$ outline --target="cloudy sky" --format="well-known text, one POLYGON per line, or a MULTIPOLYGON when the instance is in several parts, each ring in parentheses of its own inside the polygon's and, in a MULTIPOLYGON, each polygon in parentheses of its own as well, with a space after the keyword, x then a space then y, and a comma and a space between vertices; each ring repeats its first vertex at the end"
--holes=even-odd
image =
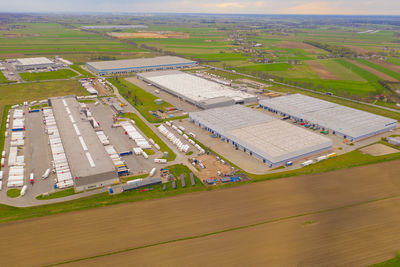
POLYGON ((231 13, 272 14, 378 14, 400 15, 400 0, 268 0, 264 1, 256 0, 0 0, 0 12, 90 12, 168 12, 191 13, 231 13))

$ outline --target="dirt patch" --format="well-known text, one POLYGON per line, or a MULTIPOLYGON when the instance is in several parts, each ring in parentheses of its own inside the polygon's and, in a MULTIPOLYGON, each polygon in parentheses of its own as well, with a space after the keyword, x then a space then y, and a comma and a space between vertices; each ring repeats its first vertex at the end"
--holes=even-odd
POLYGON ((307 64, 312 68, 314 72, 316 72, 321 79, 334 80, 338 80, 338 78, 332 73, 323 65, 320 62, 316 61, 306 61, 307 64))
POLYGON ((372 52, 368 50, 363 48, 351 45, 344 45, 349 48, 354 52, 355 52, 359 54, 366 54, 370 52, 372 52))
POLYGON ((205 179, 218 177, 217 171, 218 172, 219 171, 223 174, 229 174, 231 171, 231 166, 227 164, 222 164, 220 160, 219 162, 214 155, 207 155, 205 154, 200 156, 196 157, 196 159, 201 161, 202 163, 206 168, 204 169, 200 169, 200 171, 196 174, 200 180, 205 180, 205 179))
POLYGON ((320 49, 308 44, 300 42, 293 42, 285 41, 287 42, 283 42, 276 45, 279 47, 284 48, 299 48, 305 50, 306 52, 313 53, 320 53, 321 51, 320 49))
POLYGON ((114 32, 110 33, 106 33, 110 36, 115 37, 120 39, 139 38, 189 38, 189 34, 184 33, 180 32, 143 32, 129 33, 114 32))
POLYGON ((360 149, 360 151, 370 155, 373 156, 380 156, 389 154, 396 153, 400 152, 400 151, 396 149, 383 144, 377 143, 379 144, 374 144, 360 149))
POLYGON ((360 63, 356 61, 349 59, 345 59, 349 62, 369 72, 386 81, 393 82, 397 82, 399 81, 390 76, 375 69, 360 63))
POLYGON ((374 60, 370 60, 370 61, 383 67, 400 73, 400 66, 393 64, 390 63, 383 60, 373 59, 374 60))

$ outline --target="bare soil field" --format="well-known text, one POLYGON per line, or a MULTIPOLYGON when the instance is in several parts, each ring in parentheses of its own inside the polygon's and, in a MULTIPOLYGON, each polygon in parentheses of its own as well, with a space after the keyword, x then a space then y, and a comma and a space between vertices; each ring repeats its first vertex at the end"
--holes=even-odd
POLYGON ((126 33, 113 32, 111 33, 106 33, 109 35, 120 39, 137 38, 189 38, 189 34, 178 32, 146 32, 126 33))
POLYGON ((207 155, 205 154, 197 157, 195 158, 202 161, 202 163, 207 167, 204 169, 202 169, 198 172, 196 174, 200 180, 204 180, 213 177, 217 177, 217 171, 219 171, 223 174, 227 174, 231 171, 231 167, 230 166, 226 164, 222 164, 221 162, 216 160, 216 157, 212 155, 207 155))
MULTIPOLYGON (((3 266, 38 266, 53 264, 116 252, 121 257, 105 256, 98 258, 98 265, 118 266, 131 263, 119 261, 134 255, 137 266, 150 265, 179 266, 187 264, 181 259, 188 259, 196 266, 207 260, 208 265, 264 265, 269 262, 273 265, 353 266, 370 264, 390 258, 400 247, 400 215, 398 211, 400 191, 400 160, 384 163, 340 170, 334 172, 267 181, 218 190, 207 191, 154 200, 131 203, 0 224, 0 235, 5 242, 0 242, 0 257, 3 266), (195 238, 190 241, 175 241, 181 238, 195 238), (144 246, 153 246, 153 248, 139 248, 144 246), (145 265, 144 260, 150 261, 145 265)), ((78 265, 85 266, 92 262, 78 261, 78 265)))
POLYGON ((319 62, 314 60, 315 61, 306 61, 307 64, 312 68, 314 72, 316 72, 321 79, 334 80, 338 80, 338 78, 332 73, 323 65, 319 62))
POLYGON ((400 214, 398 210, 400 199, 396 198, 354 207, 279 221, 215 235, 150 247, 114 255, 81 261, 65 266, 131 266, 132 262, 139 266, 186 266, 188 262, 193 266, 367 266, 371 264, 381 262, 393 257, 400 246, 400 240, 397 238, 400 232, 400 214))
POLYGON ((373 59, 375 60, 369 60, 372 62, 376 64, 380 65, 385 68, 389 69, 393 71, 399 72, 400 74, 400 66, 393 64, 390 63, 383 60, 373 59))
POLYGON ((360 149, 360 151, 373 156, 378 156, 390 154, 399 152, 400 151, 396 149, 383 144, 377 143, 379 144, 374 144, 360 149))
POLYGON ((392 82, 398 82, 398 80, 394 79, 394 78, 386 74, 376 70, 375 69, 360 63, 356 61, 349 59, 345 59, 349 62, 371 73, 384 80, 392 82))
POLYGON ((308 44, 300 42, 294 42, 287 41, 277 44, 278 47, 285 48, 299 48, 305 50, 306 52, 313 53, 320 53, 321 51, 320 49, 308 44))
POLYGON ((353 51, 360 54, 367 54, 367 53, 372 51, 367 50, 367 49, 351 45, 346 45, 344 46, 348 47, 353 51))

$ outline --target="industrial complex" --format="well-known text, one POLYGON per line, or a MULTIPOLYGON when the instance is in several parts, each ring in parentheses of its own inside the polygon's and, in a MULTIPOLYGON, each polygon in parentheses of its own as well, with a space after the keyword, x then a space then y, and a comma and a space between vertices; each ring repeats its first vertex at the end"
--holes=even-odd
POLYGON ((393 119, 388 118, 333 103, 308 96, 299 94, 293 94, 274 98, 261 100, 259 103, 261 107, 272 112, 278 113, 284 116, 289 116, 294 119, 320 128, 323 130, 330 130, 333 134, 341 136, 352 141, 356 141, 397 128, 397 121, 393 119))
POLYGON ((298 159, 328 150, 332 148, 332 141, 328 138, 319 135, 275 118, 268 115, 252 109, 238 105, 223 107, 190 113, 190 121, 205 129, 225 141, 230 143, 236 147, 260 159, 271 167, 287 163, 287 162, 298 159))
MULTIPOLYGON (((80 96, 62 96, 14 105, 7 115, 6 128, 6 140, 1 163, 5 169, 0 172, 0 191, 3 179, 8 188, 24 187, 23 194, 29 188, 29 198, 72 187, 78 192, 107 186, 111 194, 118 188, 118 193, 134 190, 141 192, 162 183, 164 189, 169 181, 175 190, 178 177, 169 173, 168 166, 186 163, 205 186, 252 179, 249 173, 260 175, 285 169, 291 171, 376 143, 380 136, 368 138, 397 128, 398 121, 300 94, 265 93, 266 88, 244 80, 236 83, 203 70, 183 71, 179 69, 198 66, 197 62, 177 57, 163 56, 152 58, 134 59, 87 63, 87 68, 98 75, 135 73, 135 77, 130 77, 125 81, 133 83, 142 90, 154 95, 150 108, 141 110, 129 105, 125 100, 132 100, 116 93, 119 83, 114 84, 104 77, 80 78, 80 83, 90 95, 80 96), (144 121, 149 113, 156 118, 156 125, 144 121), (37 175, 43 178, 33 187, 37 175), (159 164, 169 164, 165 167, 157 168, 159 164), (147 178, 131 178, 143 175, 147 178), (173 120, 179 114, 179 119, 173 120), (354 143, 363 139, 368 140, 354 143)), ((17 59, 7 63, 20 71, 40 72, 71 64, 63 59, 32 58, 28 59, 17 59)), ((387 133, 382 135, 389 144, 398 145, 397 135, 387 133)), ((181 178, 182 187, 186 186, 185 179, 181 178)), ((191 173, 192 187, 196 183, 191 173)), ((144 97, 137 102, 147 101, 144 97)))
POLYGON ((257 101, 257 97, 251 94, 237 90, 233 90, 231 87, 212 81, 201 78, 200 77, 176 70, 166 71, 147 72, 138 74, 139 78, 153 85, 201 108, 205 109, 231 105, 236 104, 253 103, 257 101))
POLYGON ((173 69, 180 69, 197 66, 197 62, 178 57, 172 56, 162 56, 158 57, 148 58, 135 59, 117 60, 109 61, 91 62, 85 63, 88 69, 99 75, 118 74, 125 74, 134 72, 147 71, 151 71, 173 69))

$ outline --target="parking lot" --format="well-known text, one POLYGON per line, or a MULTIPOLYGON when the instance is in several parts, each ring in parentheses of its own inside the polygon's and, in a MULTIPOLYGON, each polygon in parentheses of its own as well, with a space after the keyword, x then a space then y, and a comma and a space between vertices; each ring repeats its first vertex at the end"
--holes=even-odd
MULTIPOLYGON (((126 151, 131 150, 136 146, 133 140, 129 139, 127 135, 126 136, 122 127, 114 128, 112 127, 113 123, 113 117, 115 113, 110 106, 103 104, 89 104, 90 109, 98 122, 99 122, 102 129, 109 138, 110 142, 118 153, 126 151)), ((154 167, 154 159, 162 157, 162 152, 155 149, 153 149, 155 153, 154 155, 149 155, 149 159, 145 159, 142 155, 133 155, 123 156, 122 158, 126 163, 131 171, 133 175, 137 173, 148 172, 154 167)), ((139 129, 138 130, 145 136, 139 129)))
MULTIPOLYGON (((42 176, 49 167, 51 170, 51 155, 50 148, 48 144, 48 137, 44 130, 44 126, 42 116, 42 112, 29 113, 27 107, 24 107, 25 115, 25 145, 20 147, 19 148, 19 155, 23 155, 25 163, 24 176, 24 184, 28 187, 23 200, 29 202, 38 195, 53 191, 54 181, 54 174, 51 173, 47 179, 42 179, 42 176), (32 185, 29 180, 30 173, 34 173, 35 180, 32 185)), ((6 161, 5 167, 1 169, 4 173, 3 184, 3 188, 0 192, 0 199, 6 198, 8 176, 9 168, 6 161)), ((6 151, 7 155, 6 159, 8 159, 8 154, 10 150, 11 128, 11 124, 8 130, 8 136, 5 140, 5 146, 4 150, 6 151)))

